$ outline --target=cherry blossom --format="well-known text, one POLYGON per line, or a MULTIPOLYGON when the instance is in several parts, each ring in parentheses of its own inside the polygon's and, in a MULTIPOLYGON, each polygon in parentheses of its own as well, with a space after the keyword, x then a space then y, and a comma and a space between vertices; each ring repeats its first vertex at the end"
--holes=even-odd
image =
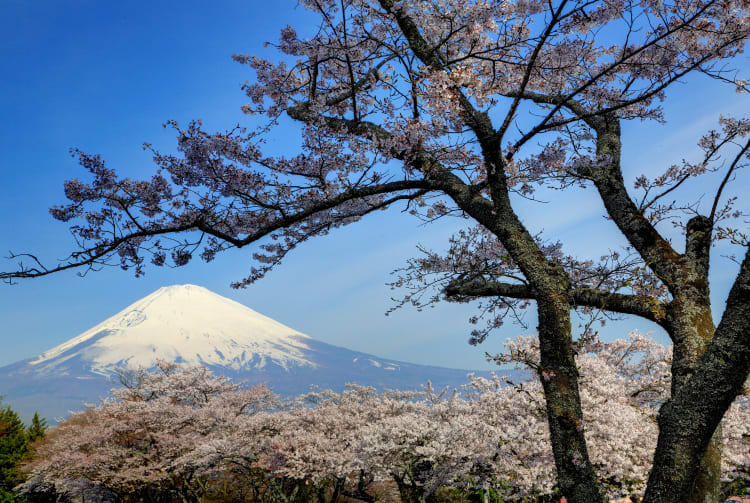
MULTIPOLYGON (((142 370, 122 376, 125 387, 113 390, 112 397, 56 427, 29 467, 32 476, 25 486, 26 491, 53 490, 59 494, 137 494, 157 489, 172 491, 191 501, 215 489, 221 477, 230 477, 234 488, 251 488, 270 500, 274 494, 292 498, 316 493, 319 501, 334 501, 341 495, 364 501, 376 501, 374 482, 394 483, 405 503, 429 501, 441 486, 452 486, 468 492, 490 488, 507 500, 558 493, 542 383, 544 377, 537 338, 528 336, 507 341, 508 352, 494 359, 533 371, 535 378, 516 383, 495 375, 492 379, 471 376, 462 390, 436 392, 429 384, 419 391, 378 390, 351 383, 343 392, 315 391, 283 403, 264 386, 246 388, 214 376, 204 367, 183 368, 161 361, 155 371, 142 370)), ((580 346, 577 362, 580 374, 583 421, 577 426, 585 435, 599 482, 611 499, 644 492, 658 435, 656 418, 660 405, 669 398, 671 348, 656 343, 649 337, 634 331, 628 338, 605 343, 592 338, 580 346)), ((750 392, 737 398, 723 420, 725 453, 721 477, 727 481, 746 476, 750 468, 750 392)))
POLYGON ((659 413, 659 440, 645 501, 675 503, 717 492, 716 468, 720 437, 716 428, 750 373, 746 290, 750 284, 750 253, 745 232, 733 219, 743 214, 728 184, 747 161, 746 120, 722 118, 719 129, 701 140, 704 159, 666 168, 662 175, 636 177, 636 189, 645 192, 640 203, 627 192, 622 166, 622 125, 631 120, 664 120, 660 103, 673 85, 698 72, 743 91, 747 80, 729 66, 750 37, 750 10, 747 0, 542 1, 430 0, 306 0, 300 3, 316 15, 320 25, 310 34, 286 25, 274 45, 281 55, 274 60, 241 53, 234 57, 255 75, 243 88, 250 102, 242 110, 258 117, 260 126, 209 133, 196 121, 185 124, 167 123, 177 135, 176 153, 152 152, 156 169, 151 179, 135 180, 118 174, 100 156, 73 150, 87 177, 65 184, 66 204, 51 208, 52 217, 70 224, 76 246, 68 258, 49 266, 34 254, 11 255, 22 260, 16 271, 0 273, 0 279, 10 282, 80 267, 87 271, 110 263, 143 275, 147 266, 184 266, 196 257, 209 263, 221 251, 253 245, 255 265, 232 285, 244 288, 265 275, 303 241, 357 221, 375 211, 403 203, 424 219, 460 214, 473 220, 479 230, 459 237, 454 246, 485 234, 499 243, 498 263, 468 274, 464 263, 450 263, 440 271, 447 294, 463 299, 487 295, 488 327, 471 336, 477 343, 506 316, 534 300, 537 312, 545 403, 559 486, 572 503, 603 500, 586 439, 571 327, 571 309, 638 315, 663 326, 674 340, 671 396, 659 413), (597 191, 609 217, 632 246, 632 254, 613 251, 602 258, 570 258, 526 228, 512 204, 511 194, 530 196, 541 184, 563 189, 574 185, 597 191), (720 322, 713 323, 708 281, 709 248, 714 239, 727 239, 742 246, 745 256, 720 322), (721 174, 709 209, 695 202, 667 202, 680 185, 713 171, 721 174), (282 115, 301 124, 299 150, 284 156, 267 155, 262 144, 280 126, 282 115), (678 252, 654 225, 668 219, 685 230, 685 250, 678 252), (701 418, 684 428, 679 419, 689 412, 701 418), (719 151, 732 153, 723 169, 717 165, 719 151), (455 283, 444 275, 455 272, 468 283, 455 283))

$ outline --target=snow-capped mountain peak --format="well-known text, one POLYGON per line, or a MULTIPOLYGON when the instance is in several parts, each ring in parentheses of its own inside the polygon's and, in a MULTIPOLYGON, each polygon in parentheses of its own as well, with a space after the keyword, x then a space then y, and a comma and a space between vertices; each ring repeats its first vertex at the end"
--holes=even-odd
POLYGON ((29 363, 44 372, 59 371, 66 361, 83 360, 92 371, 104 373, 118 367, 151 367, 156 359, 183 362, 190 365, 215 365, 236 370, 243 368, 262 368, 270 361, 284 368, 296 366, 316 366, 306 358, 309 337, 230 299, 221 296, 199 286, 187 284, 163 287, 82 334, 39 355, 29 363))
MULTIPOLYGON (((83 333, 35 357, 0 368, 0 395, 28 420, 36 411, 50 419, 66 417, 70 411, 79 410, 105 396, 117 385, 119 369, 141 367, 151 368, 157 359, 192 365, 205 365, 214 372, 251 385, 265 383, 282 396, 289 397, 308 392, 311 386, 340 391, 349 382, 380 388, 401 389, 418 389, 429 380, 437 390, 445 387, 456 388, 465 384, 467 371, 426 366, 390 360, 331 345, 307 336, 232 300, 195 285, 178 285, 161 288, 83 333)), ((352 326, 352 337, 357 337, 357 326, 352 326)), ((490 373, 474 372, 488 378, 490 373)), ((519 372, 511 370, 508 375, 519 372)))

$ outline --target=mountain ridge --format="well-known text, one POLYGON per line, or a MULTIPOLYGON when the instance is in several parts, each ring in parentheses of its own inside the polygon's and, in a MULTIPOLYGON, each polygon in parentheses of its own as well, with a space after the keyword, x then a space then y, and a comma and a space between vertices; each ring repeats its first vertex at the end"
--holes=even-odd
POLYGON ((292 364, 314 364, 303 359, 301 350, 307 349, 303 341, 311 338, 235 301, 219 295, 203 287, 188 284, 163 287, 141 299, 83 333, 33 358, 29 365, 47 367, 60 365, 67 359, 79 354, 92 362, 94 369, 98 370, 117 365, 130 367, 151 365, 156 358, 170 360, 179 357, 188 365, 203 364, 225 366, 236 370, 248 364, 239 348, 248 356, 247 349, 274 360, 283 367, 292 364), (243 327, 252 326, 252 334, 243 327), (149 341, 157 334, 159 341, 149 341), (75 351, 78 346, 83 346, 81 350, 75 351))
MULTIPOLYGON (((95 403, 117 384, 115 380, 118 370, 152 366, 157 358, 189 365, 205 365, 215 372, 252 385, 265 382, 282 396, 292 396, 309 391, 311 386, 341 390, 348 381, 380 388, 415 389, 429 381, 437 388, 458 387, 466 383, 468 370, 443 368, 391 360, 325 343, 284 325, 237 302, 195 285, 175 285, 161 288, 80 334, 36 356, 0 368, 0 395, 24 417, 30 417, 35 410, 50 419, 63 417, 71 410, 81 410, 85 403, 95 403)), ((521 371, 503 370, 503 374, 521 375, 521 371)), ((474 371, 476 375, 490 376, 490 372, 474 371)))

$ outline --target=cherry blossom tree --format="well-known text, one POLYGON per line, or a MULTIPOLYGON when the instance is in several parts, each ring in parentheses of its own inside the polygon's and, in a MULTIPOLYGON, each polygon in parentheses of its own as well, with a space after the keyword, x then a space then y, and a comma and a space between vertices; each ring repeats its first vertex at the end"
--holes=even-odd
MULTIPOLYGON (((308 479, 326 490, 326 483, 335 482, 330 501, 338 494, 371 502, 377 501, 370 488, 373 482, 391 481, 396 483, 402 501, 412 503, 434 501, 437 487, 452 483, 469 469, 481 454, 478 447, 491 444, 492 435, 484 435, 481 442, 468 440, 478 428, 485 428, 471 417, 463 402, 454 395, 447 399, 443 393, 435 394, 429 386, 421 392, 387 390, 380 393, 373 388, 351 384, 341 394, 328 390, 297 397, 295 406, 284 415, 288 423, 273 441, 267 453, 277 464, 269 467, 273 473, 300 479, 308 479)), ((327 501, 321 494, 317 501, 327 501)))
MULTIPOLYGON (((505 499, 531 501, 558 491, 542 383, 546 375, 515 384, 499 377, 487 379, 471 376, 462 393, 434 392, 429 385, 419 392, 383 391, 352 384, 344 392, 316 391, 282 405, 264 386, 246 389, 214 376, 205 367, 182 369, 161 361, 156 372, 137 371, 112 398, 58 426, 31 464, 32 478, 26 484, 26 490, 48 486, 63 494, 118 494, 121 498, 169 489, 189 502, 215 489, 217 481, 228 474, 235 476, 234 484, 256 486, 255 500, 336 502, 341 496, 372 503, 377 500, 372 482, 394 482, 404 503, 437 502, 437 489, 444 485, 470 491, 489 488, 505 499)), ((592 339, 578 348, 584 433, 601 488, 609 499, 644 492, 658 435, 656 416, 660 405, 669 399, 672 351, 635 332, 627 339, 604 343, 592 339)), ((746 476, 750 468, 750 392, 746 392, 731 406, 723 421, 725 460, 721 476, 726 481, 746 476)), ((508 352, 494 358, 536 371, 540 368, 540 344, 536 337, 521 337, 507 341, 508 352)))
POLYGON ((659 103, 671 85, 699 72, 744 90, 745 82, 726 66, 744 47, 750 27, 747 0, 725 0, 616 2, 588 0, 488 2, 484 0, 304 0, 301 4, 319 15, 320 25, 312 36, 300 37, 292 27, 283 28, 277 49, 286 56, 279 62, 238 54, 234 59, 253 68, 257 79, 244 87, 250 101, 244 112, 261 115, 269 125, 250 131, 239 128, 211 135, 197 121, 183 127, 171 122, 178 136, 178 156, 154 151, 157 171, 149 181, 120 178, 99 156, 73 151, 92 181, 71 180, 64 185, 69 204, 52 208, 53 217, 72 225, 78 247, 67 260, 48 266, 34 255, 16 256, 27 260, 16 271, 0 274, 5 281, 41 276, 73 268, 115 264, 142 274, 147 263, 184 265, 196 255, 208 262, 219 252, 258 243, 257 266, 234 286, 243 287, 264 275, 298 244, 402 201, 426 219, 458 213, 474 220, 500 246, 499 261, 460 274, 446 285, 445 294, 472 298, 488 294, 512 308, 516 300, 533 301, 538 315, 541 381, 559 489, 574 503, 604 500, 587 445, 569 312, 577 306, 638 315, 666 326, 675 343, 671 397, 659 412, 659 438, 646 495, 647 503, 715 500, 719 442, 715 440, 702 468, 698 466, 724 413, 741 390, 750 369, 750 255, 747 249, 721 320, 715 331, 708 301, 708 250, 713 237, 728 237, 747 247, 742 231, 718 224, 734 213, 724 188, 746 159, 746 121, 731 118, 701 142, 707 153, 704 162, 672 168, 654 180, 639 178, 636 185, 647 193, 639 204, 627 192, 621 167, 621 124, 629 120, 662 120, 659 103), (594 186, 612 219, 632 245, 637 260, 628 264, 614 256, 606 258, 602 275, 599 265, 566 258, 526 228, 511 205, 511 194, 527 195, 539 184, 594 186), (663 196, 707 168, 721 150, 739 141, 738 151, 718 189, 708 216, 695 216, 685 223, 685 253, 680 253, 656 230, 655 223, 681 206, 664 204, 663 196), (301 152, 288 158, 264 155, 262 140, 284 114, 301 124, 301 152))
POLYGON ((454 485, 458 480, 470 478, 474 469, 478 464, 489 465, 495 453, 495 436, 487 424, 476 421, 466 403, 455 394, 436 393, 428 384, 417 402, 411 396, 395 392, 382 393, 370 400, 368 406, 375 411, 375 421, 371 420, 361 427, 354 449, 363 469, 372 473, 376 479, 391 479, 396 483, 402 502, 419 503, 436 501, 436 490, 443 485, 454 485))
POLYGON ((373 418, 373 413, 366 404, 376 394, 374 389, 352 385, 349 391, 339 394, 328 391, 314 392, 296 399, 295 404, 282 414, 277 433, 266 445, 263 463, 264 469, 277 476, 308 481, 313 487, 319 503, 335 502, 339 496, 347 496, 372 503, 377 499, 369 492, 374 476, 362 467, 357 458, 353 445, 360 428, 373 418))
POLYGON ((277 404, 278 398, 263 385, 245 389, 224 378, 215 377, 204 366, 182 369, 171 363, 159 361, 155 372, 138 371, 124 388, 113 390, 112 397, 98 406, 76 414, 53 430, 48 441, 39 447, 32 465, 32 476, 25 487, 30 492, 42 487, 63 495, 84 496, 94 490, 118 495, 131 494, 150 495, 173 494, 183 501, 199 501, 206 492, 209 479, 216 474, 236 439, 230 432, 245 427, 248 418, 277 404))
MULTIPOLYGON (((610 498, 631 494, 642 494, 649 476, 651 458, 657 443, 657 418, 659 407, 670 398, 672 347, 662 346, 643 334, 632 332, 628 338, 606 343, 593 339, 579 345, 577 361, 581 376, 581 393, 587 443, 602 486, 610 498)), ((536 380, 504 388, 498 378, 493 382, 475 378, 471 384, 479 392, 477 413, 487 424, 498 420, 481 416, 503 407, 514 407, 514 415, 503 418, 502 423, 510 425, 536 421, 536 426, 506 427, 507 448, 512 450, 502 456, 511 462, 498 466, 499 472, 514 471, 520 475, 512 480, 529 482, 517 484, 517 490, 531 491, 534 483, 540 484, 547 493, 554 483, 554 473, 544 472, 543 452, 550 439, 541 412, 543 405, 543 395, 540 383, 536 380), (536 403, 537 410, 520 410, 518 401, 502 396, 513 391, 523 393, 529 398, 527 404, 536 403), (526 449, 533 448, 542 450, 521 458, 519 439, 523 439, 535 431, 537 437, 526 445, 526 449), (522 469, 513 467, 514 461, 522 469), (526 476, 521 470, 530 470, 526 476)), ((723 420, 724 463, 721 468, 721 480, 728 481, 746 476, 750 462, 750 380, 744 391, 732 405, 723 420)), ((534 337, 519 337, 505 342, 509 352, 494 357, 500 363, 512 363, 537 372, 543 381, 546 377, 540 366, 539 340, 534 337)))
MULTIPOLYGON (((631 200, 628 208, 642 217, 639 225, 631 224, 631 213, 623 212, 624 199, 615 204, 606 199, 602 186, 608 183, 618 187, 620 199, 627 196, 619 171, 595 175, 578 173, 577 178, 592 181, 599 190, 609 214, 633 247, 622 252, 614 251, 597 261, 577 259, 564 254, 560 243, 546 243, 536 237, 541 249, 565 268, 571 280, 572 303, 584 317, 590 317, 582 337, 587 337, 596 318, 609 318, 624 314, 639 316, 663 327, 674 343, 672 396, 679 396, 679 391, 688 381, 715 336, 709 297, 709 254, 712 243, 725 239, 747 248, 747 235, 726 221, 745 215, 734 207, 738 201, 735 196, 722 203, 722 194, 728 181, 748 162, 748 121, 721 117, 719 129, 710 131, 698 142, 705 155, 699 162, 673 166, 654 180, 639 176, 634 185, 644 193, 637 207, 631 200), (694 177, 720 171, 721 154, 730 154, 730 162, 723 173, 708 216, 700 215, 698 204, 660 203, 660 199, 694 177), (660 221, 669 221, 685 231, 685 253, 678 254, 654 226, 660 221), (686 213, 694 215, 685 223, 679 218, 686 213), (668 254, 657 260, 661 250, 668 249, 668 254)), ((410 303, 421 306, 442 301, 464 302, 480 299, 481 315, 471 319, 475 324, 485 317, 486 327, 472 331, 471 343, 480 342, 509 315, 517 319, 537 293, 528 281, 515 282, 524 276, 497 237, 481 226, 455 235, 446 254, 423 250, 424 256, 413 260, 396 272, 400 275, 393 285, 411 289, 400 304, 410 303)), ((736 324, 745 305, 747 260, 744 261, 727 303, 723 326, 728 338, 717 345, 713 359, 707 355, 706 363, 720 361, 734 334, 746 334, 747 328, 736 324)), ((721 431, 717 430, 712 439, 691 501, 716 501, 720 496, 721 431)), ((745 367, 725 367, 733 392, 740 391, 748 373, 745 367)), ((683 409, 675 416, 684 416, 692 406, 682 401, 683 409)), ((710 382, 704 381, 700 393, 709 392, 710 382)), ((663 412, 671 411, 671 401, 663 412)))

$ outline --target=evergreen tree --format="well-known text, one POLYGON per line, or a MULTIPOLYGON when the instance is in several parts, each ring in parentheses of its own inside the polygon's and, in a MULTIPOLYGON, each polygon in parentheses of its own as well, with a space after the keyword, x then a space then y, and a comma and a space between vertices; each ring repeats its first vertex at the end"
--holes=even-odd
POLYGON ((34 413, 31 424, 27 429, 27 435, 29 443, 33 442, 38 439, 45 437, 48 426, 45 418, 40 418, 37 411, 34 413))
POLYGON ((18 463, 26 454, 29 440, 25 427, 18 414, 9 407, 0 409, 0 493, 12 490, 13 487, 22 482, 23 478, 17 467, 18 463))

